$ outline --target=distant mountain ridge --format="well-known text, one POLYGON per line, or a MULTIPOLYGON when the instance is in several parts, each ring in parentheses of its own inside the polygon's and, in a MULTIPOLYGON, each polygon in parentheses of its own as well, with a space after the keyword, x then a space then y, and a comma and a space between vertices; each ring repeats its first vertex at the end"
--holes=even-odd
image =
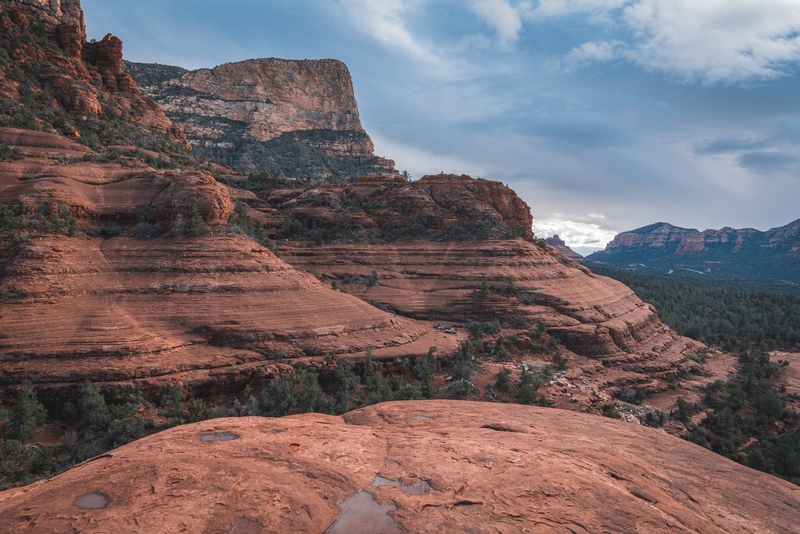
POLYGON ((717 230, 700 231, 690 228, 683 228, 661 222, 618 234, 607 246, 605 250, 596 252, 586 258, 586 264, 606 264, 633 270, 650 270, 663 273, 678 272, 686 274, 693 273, 714 278, 733 279, 745 281, 773 282, 777 284, 800 284, 800 218, 784 226, 771 229, 763 232, 752 228, 738 229, 727 227, 717 230))

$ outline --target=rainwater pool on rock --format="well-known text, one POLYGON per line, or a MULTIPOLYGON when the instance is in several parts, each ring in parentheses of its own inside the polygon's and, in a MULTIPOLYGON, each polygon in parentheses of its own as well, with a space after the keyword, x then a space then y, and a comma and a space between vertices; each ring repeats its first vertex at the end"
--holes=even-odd
POLYGON ((109 501, 108 497, 99 493, 92 492, 82 495, 76 499, 75 504, 77 507, 85 509, 100 509, 105 508, 109 501))
POLYGON ((221 432, 217 433, 211 433, 201 434, 198 439, 202 442, 223 441, 230 441, 234 440, 239 439, 239 435, 228 432, 221 432))
POLYGON ((372 494, 362 490, 339 503, 340 516, 336 523, 327 531, 332 534, 400 534, 402 531, 389 512, 395 510, 396 506, 392 504, 381 504, 377 502, 372 494))

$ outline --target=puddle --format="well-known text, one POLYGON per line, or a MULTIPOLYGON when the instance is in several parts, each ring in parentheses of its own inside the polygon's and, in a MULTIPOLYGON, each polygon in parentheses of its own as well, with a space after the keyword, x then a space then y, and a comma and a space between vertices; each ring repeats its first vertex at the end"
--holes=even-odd
POLYGON ((242 517, 236 517, 229 534, 261 534, 263 531, 261 524, 253 520, 242 517))
POLYGON ((74 504, 80 508, 87 509, 101 509, 105 508, 109 501, 108 497, 99 493, 88 493, 83 495, 82 495, 76 499, 74 504))
POLYGON ((397 481, 386 478, 378 475, 374 479, 371 484, 372 487, 380 487, 385 486, 400 487, 401 483, 397 481))
POLYGON ((421 480, 412 485, 404 486, 401 488, 404 493, 409 496, 414 495, 423 495, 427 493, 433 489, 427 481, 421 480))
POLYGON ((418 416, 414 416, 410 419, 415 420, 420 420, 422 421, 431 420, 431 417, 426 416, 422 415, 416 415, 418 416))
POLYGON ((327 531, 332 534, 401 534, 402 530, 388 512, 395 510, 396 506, 392 504, 378 504, 371 493, 362 490, 343 501, 339 505, 340 515, 338 521, 327 531))
POLYGON ((198 437, 201 442, 224 441, 230 441, 234 440, 239 439, 239 435, 228 432, 222 432, 218 433, 202 434, 198 437))
POLYGON ((398 481, 393 480, 377 475, 371 484, 372 487, 384 487, 382 486, 398 487, 407 495, 424 495, 433 489, 427 481, 421 480, 411 485, 404 486, 398 481))

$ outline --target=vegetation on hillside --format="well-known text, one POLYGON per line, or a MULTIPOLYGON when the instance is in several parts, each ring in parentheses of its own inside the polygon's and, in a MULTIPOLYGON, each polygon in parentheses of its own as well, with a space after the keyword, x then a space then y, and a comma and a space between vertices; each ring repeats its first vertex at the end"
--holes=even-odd
MULTIPOLYGON (((25 31, 10 15, 10 7, 0 6, 0 22, 4 30, 0 35, 0 126, 60 133, 95 150, 107 145, 130 145, 184 159, 189 163, 194 161, 191 151, 179 143, 173 142, 169 134, 141 124, 137 119, 146 112, 144 100, 134 98, 130 100, 130 107, 124 105, 110 92, 105 90, 99 73, 89 83, 70 76, 62 50, 42 22, 32 22, 25 31), (69 91, 96 94, 103 109, 101 116, 70 112, 70 99, 75 97, 69 91), (55 80, 70 87, 68 91, 54 87, 55 80)), ((17 6, 13 9, 32 9, 25 6, 17 6)))
POLYGON ((633 273, 595 266, 590 266, 593 272, 617 279, 632 289, 640 299, 655 306, 661 319, 680 334, 713 346, 717 346, 727 352, 754 350, 797 350, 800 346, 800 293, 766 290, 754 285, 735 284, 669 275, 658 275, 633 273))
POLYGON ((775 382, 788 362, 773 363, 767 353, 758 351, 740 353, 737 373, 726 381, 718 380, 706 385, 701 404, 689 403, 679 397, 672 415, 687 426, 686 439, 753 468, 778 476, 796 484, 800 484, 800 414, 786 406, 788 400, 799 400, 787 397, 785 388, 775 382), (706 416, 693 423, 693 416, 702 411, 706 416))

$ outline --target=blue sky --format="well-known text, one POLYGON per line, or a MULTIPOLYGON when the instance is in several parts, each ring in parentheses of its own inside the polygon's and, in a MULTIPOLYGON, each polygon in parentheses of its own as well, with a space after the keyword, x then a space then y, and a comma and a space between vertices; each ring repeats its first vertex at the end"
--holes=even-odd
POLYGON ((82 0, 90 39, 112 33, 123 39, 125 59, 178 65, 192 69, 258 57, 335 58, 344 61, 352 73, 363 125, 375 142, 377 154, 391 158, 415 177, 445 171, 501 180, 515 189, 531 206, 538 235, 560 234, 573 247, 601 247, 618 232, 661 221, 694 228, 753 227, 761 230, 784 225, 800 217, 800 68, 800 2, 793 0, 296 0, 114 0, 82 0))

